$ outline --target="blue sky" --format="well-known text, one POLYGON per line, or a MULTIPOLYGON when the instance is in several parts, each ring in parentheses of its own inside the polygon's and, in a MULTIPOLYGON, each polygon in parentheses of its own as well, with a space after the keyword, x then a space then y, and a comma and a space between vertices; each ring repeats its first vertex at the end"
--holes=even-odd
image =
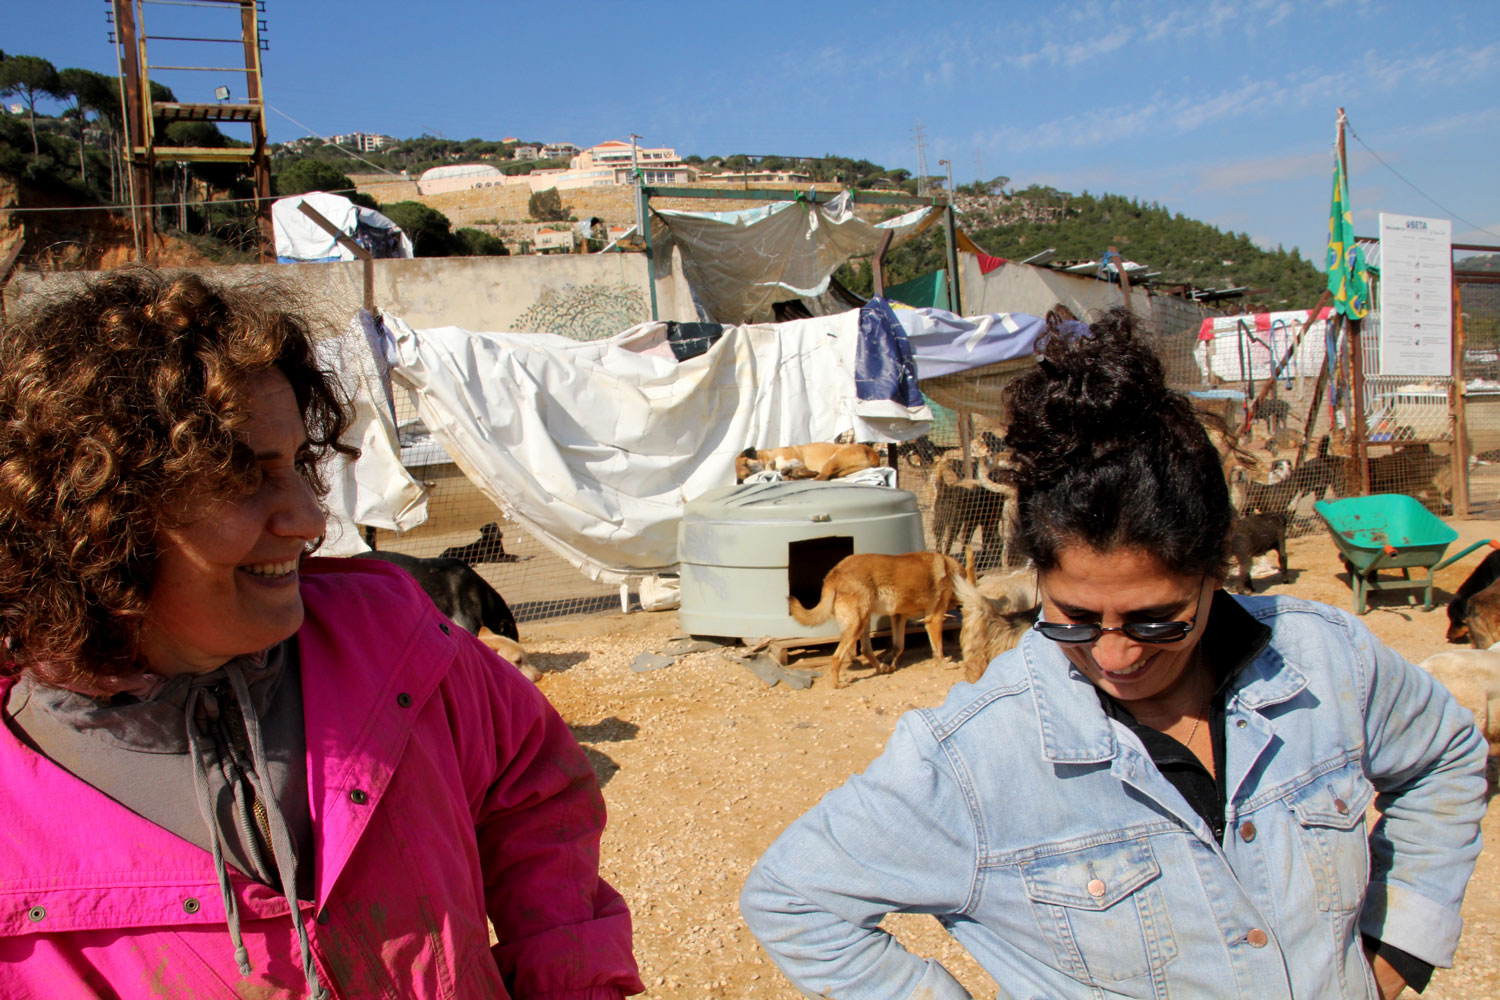
MULTIPOLYGON (((1344 105, 1352 128, 1388 167, 1350 138, 1351 197, 1359 233, 1373 233, 1377 211, 1451 218, 1457 242, 1500 243, 1500 21, 1494 1, 1409 3, 1392 0, 1297 0, 998 3, 818 2, 501 3, 448 0, 269 0, 265 87, 270 105, 322 134, 354 131, 593 143, 634 133, 687 154, 846 155, 916 170, 915 127, 925 131, 929 172, 949 158, 959 184, 982 176, 1139 198, 1322 260, 1336 110, 1344 105)), ((101 0, 57 0, 46 4, 8 3, 0 22, 0 49, 113 72, 101 0)), ((216 12, 148 4, 145 18, 152 34, 225 34, 232 19, 216 12)), ((212 48, 225 60, 231 47, 152 43, 152 62, 204 62, 212 48)), ((184 99, 209 99, 218 80, 212 73, 158 75, 184 99)), ((274 111, 269 122, 272 140, 295 139, 306 131, 274 111)))

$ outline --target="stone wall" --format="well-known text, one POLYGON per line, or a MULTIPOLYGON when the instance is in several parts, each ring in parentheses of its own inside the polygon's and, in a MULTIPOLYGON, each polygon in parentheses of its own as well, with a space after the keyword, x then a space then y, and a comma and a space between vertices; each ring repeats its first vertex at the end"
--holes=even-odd
MULTIPOLYGON (((608 336, 650 318, 650 290, 645 257, 635 252, 585 255, 437 258, 373 261, 375 304, 416 328, 451 325, 477 331, 548 332, 586 340, 608 336)), ((352 262, 214 267, 201 269, 214 280, 241 284, 275 279, 322 325, 343 328, 360 308, 363 296, 363 264, 352 262)), ((18 270, 4 290, 7 312, 27 308, 35 296, 66 291, 89 277, 90 272, 43 272, 18 270)), ((661 319, 695 319, 680 268, 674 260, 673 274, 657 281, 658 314, 661 319)))

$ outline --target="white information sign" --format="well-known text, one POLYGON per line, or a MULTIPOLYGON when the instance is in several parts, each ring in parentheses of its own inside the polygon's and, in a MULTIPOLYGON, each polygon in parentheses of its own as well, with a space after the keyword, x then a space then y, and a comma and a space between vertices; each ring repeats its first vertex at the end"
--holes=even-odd
POLYGON ((1451 221, 1444 219, 1428 219, 1380 213, 1380 375, 1452 376, 1452 328, 1451 221))

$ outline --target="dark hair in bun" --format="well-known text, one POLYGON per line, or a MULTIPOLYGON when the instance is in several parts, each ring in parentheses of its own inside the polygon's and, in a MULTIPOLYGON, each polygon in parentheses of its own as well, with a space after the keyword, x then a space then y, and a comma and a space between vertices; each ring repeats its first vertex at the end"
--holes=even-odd
POLYGON ((1013 450, 1020 515, 1020 544, 1041 570, 1055 567, 1059 549, 1080 543, 1102 553, 1126 546, 1151 553, 1172 573, 1223 575, 1227 538, 1235 518, 1220 460, 1202 423, 1204 417, 1185 396, 1168 388, 1161 360, 1135 332, 1133 316, 1125 309, 1114 309, 1092 324, 1092 336, 1069 335, 1054 323, 1039 346, 1040 364, 1006 386, 1005 397, 1011 421, 1004 437, 1013 450))

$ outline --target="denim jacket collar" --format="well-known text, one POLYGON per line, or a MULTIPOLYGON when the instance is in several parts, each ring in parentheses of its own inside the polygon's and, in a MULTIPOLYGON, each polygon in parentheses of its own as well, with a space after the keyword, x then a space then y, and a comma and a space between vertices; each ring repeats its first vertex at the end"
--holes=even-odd
MULTIPOLYGON (((1067 659, 1058 645, 1029 630, 1020 645, 1037 711, 1043 758, 1054 763, 1073 764, 1103 763, 1119 757, 1120 745, 1090 680, 1067 659)), ((1258 714, 1263 708, 1288 701, 1308 687, 1307 677, 1272 646, 1268 646, 1239 673, 1232 683, 1228 707, 1258 714)))

